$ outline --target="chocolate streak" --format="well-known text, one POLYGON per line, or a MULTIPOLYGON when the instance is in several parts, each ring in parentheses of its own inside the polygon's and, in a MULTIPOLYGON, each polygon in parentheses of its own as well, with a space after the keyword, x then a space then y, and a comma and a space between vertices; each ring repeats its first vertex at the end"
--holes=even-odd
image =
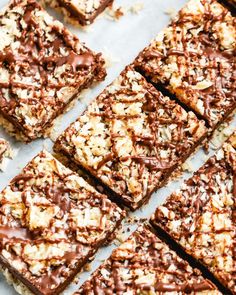
POLYGON ((12 227, 4 226, 0 226, 0 239, 5 239, 10 240, 14 239, 15 241, 18 240, 24 240, 28 241, 32 239, 32 235, 31 234, 26 228, 12 227))

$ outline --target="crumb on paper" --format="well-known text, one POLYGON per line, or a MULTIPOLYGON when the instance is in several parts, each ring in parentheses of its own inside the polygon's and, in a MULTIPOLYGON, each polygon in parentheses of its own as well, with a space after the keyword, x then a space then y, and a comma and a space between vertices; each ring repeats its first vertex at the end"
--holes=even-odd
POLYGON ((62 116, 59 116, 58 118, 54 120, 52 127, 48 129, 46 133, 45 132, 44 137, 45 135, 50 138, 54 143, 59 136, 61 132, 60 133, 60 128, 62 121, 62 116))
POLYGON ((87 263, 86 263, 83 268, 83 271, 88 272, 92 270, 91 262, 87 263))
POLYGON ((119 245, 123 243, 126 239, 126 235, 123 233, 119 233, 121 234, 117 235, 115 241, 114 239, 114 244, 117 245, 119 245))
POLYGON ((129 11, 134 14, 136 14, 140 13, 141 9, 142 11, 144 7, 144 3, 140 2, 135 3, 134 5, 130 6, 129 11))
POLYGON ((15 148, 14 149, 11 147, 9 142, 7 141, 5 141, 5 142, 7 146, 5 151, 2 155, 2 158, 0 164, 0 171, 5 172, 8 165, 11 159, 12 160, 17 154, 19 149, 15 148))
POLYGON ((163 12, 170 17, 172 21, 175 17, 176 17, 177 13, 176 9, 169 7, 171 8, 169 8, 163 12))
POLYGON ((117 57, 115 57, 107 47, 104 47, 102 51, 103 52, 103 56, 105 60, 105 64, 106 68, 110 68, 121 61, 121 59, 117 57))
MULTIPOLYGON (((137 225, 145 222, 148 220, 145 218, 139 217, 135 215, 131 215, 129 216, 125 219, 125 223, 131 225, 137 225)), ((127 231, 129 232, 130 231, 130 227, 127 231)))
POLYGON ((184 167, 180 166, 178 167, 173 171, 171 175, 166 181, 165 185, 166 185, 173 181, 174 182, 178 182, 180 177, 182 177, 183 173, 183 168, 184 167))
POLYGON ((192 172, 194 171, 194 169, 190 160, 191 159, 187 160, 182 164, 182 167, 183 171, 192 172))
POLYGON ((144 4, 142 2, 138 2, 130 6, 121 6, 117 7, 113 5, 113 6, 107 8, 104 12, 104 14, 105 18, 113 21, 117 21, 126 14, 130 12, 130 13, 134 14, 138 14, 144 8, 144 4))
POLYGON ((78 284, 80 279, 79 276, 77 276, 73 279, 73 283, 77 285, 78 284))
POLYGON ((105 11, 104 15, 106 19, 114 21, 117 21, 128 12, 127 11, 124 7, 121 6, 117 7, 111 6, 113 7, 108 7, 105 11))

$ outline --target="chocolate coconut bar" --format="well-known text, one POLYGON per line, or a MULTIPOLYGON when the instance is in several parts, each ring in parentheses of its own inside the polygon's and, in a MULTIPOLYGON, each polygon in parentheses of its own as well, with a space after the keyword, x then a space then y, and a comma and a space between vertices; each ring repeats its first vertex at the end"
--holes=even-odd
POLYGON ((79 91, 84 88, 88 87, 92 82, 101 80, 105 77, 104 62, 100 54, 96 54, 87 48, 59 22, 54 20, 35 0, 13 0, 0 14, 0 34, 1 36, 0 45, 0 113, 4 119, 4 126, 19 137, 20 134, 24 140, 29 141, 41 136, 52 123, 53 119, 62 112, 71 100, 75 98, 79 91))
POLYGON ((137 294, 211 294, 221 294, 213 284, 208 280, 204 278, 199 270, 193 268, 173 251, 162 241, 158 238, 146 227, 140 227, 137 231, 132 234, 129 239, 118 248, 114 250, 111 256, 102 266, 98 268, 89 280, 85 282, 82 286, 74 295, 117 294, 128 294, 132 295, 137 294))
POLYGON ((99 246, 103 244, 119 225, 124 214, 120 208, 108 200, 106 196, 99 193, 82 178, 65 167, 46 151, 42 151, 10 183, 0 194, 0 263, 5 271, 10 272, 17 289, 21 284, 27 290, 40 295, 59 294, 72 281, 74 277, 95 253, 99 246))
POLYGON ((55 8, 60 11, 66 16, 66 20, 75 24, 77 23, 84 26, 84 25, 88 25, 94 22, 95 18, 101 13, 110 5, 113 3, 113 0, 44 0, 45 3, 53 8, 55 8))
POLYGON ((85 113, 64 132, 57 140, 54 149, 69 156, 72 160, 86 169, 113 191, 121 202, 133 210, 137 208, 147 201, 153 191, 163 185, 170 173, 183 162, 201 141, 206 134, 206 129, 203 121, 199 120, 192 112, 187 112, 179 105, 165 97, 143 78, 139 73, 128 67, 121 73, 119 77, 98 96, 89 106, 85 113))
POLYGON ((168 27, 161 31, 148 47, 139 55, 135 62, 135 66, 144 76, 149 78, 154 83, 164 87, 177 97, 178 100, 206 120, 211 127, 215 128, 217 124, 221 123, 228 114, 232 112, 236 105, 236 86, 235 82, 236 64, 236 57, 235 53, 236 43, 236 19, 231 15, 229 11, 215 0, 190 0, 184 8, 179 13, 177 17, 168 27))
POLYGON ((220 150, 184 184, 180 190, 172 194, 163 205, 158 208, 152 218, 152 223, 158 228, 163 230, 182 246, 185 251, 208 268, 217 279, 226 287, 230 290, 227 294, 236 294, 236 279, 235 274, 236 264, 235 253, 236 241, 235 234, 236 226, 235 211, 236 189, 236 151, 227 141, 220 150))

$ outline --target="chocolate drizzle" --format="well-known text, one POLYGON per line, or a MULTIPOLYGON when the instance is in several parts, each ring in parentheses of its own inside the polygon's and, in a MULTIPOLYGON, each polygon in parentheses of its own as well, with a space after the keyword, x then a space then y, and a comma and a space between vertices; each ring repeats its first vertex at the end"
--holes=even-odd
POLYGON ((29 231, 25 228, 16 227, 0 226, 0 239, 15 240, 31 240, 32 238, 32 236, 29 231))
POLYGON ((57 187, 59 186, 54 187, 48 186, 45 191, 49 199, 55 204, 60 207, 61 210, 65 213, 69 212, 72 206, 72 201, 70 200, 69 193, 72 191, 69 189, 61 186, 57 187))
POLYGON ((72 52, 67 56, 59 59, 57 63, 57 66, 60 66, 64 64, 70 64, 72 67, 74 72, 81 68, 89 68, 94 62, 94 57, 92 53, 87 52, 83 54, 79 55, 74 53, 75 52, 72 52))
POLYGON ((34 178, 34 175, 30 173, 22 173, 18 175, 12 179, 11 183, 14 184, 20 182, 20 181, 25 182, 29 181, 30 179, 34 178))
POLYGON ((167 170, 170 169, 171 166, 173 166, 173 163, 167 163, 162 161, 158 161, 157 158, 148 157, 136 156, 132 156, 132 159, 136 162, 142 165, 144 165, 151 171, 163 170, 167 170))

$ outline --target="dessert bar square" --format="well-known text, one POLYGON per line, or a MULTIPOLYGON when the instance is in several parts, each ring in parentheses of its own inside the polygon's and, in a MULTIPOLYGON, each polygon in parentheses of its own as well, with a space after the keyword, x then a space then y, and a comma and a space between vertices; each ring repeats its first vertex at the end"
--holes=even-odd
POLYGON ((140 294, 221 294, 213 284, 202 276, 200 271, 191 267, 188 263, 181 258, 163 242, 158 238, 146 227, 140 227, 137 231, 132 234, 127 241, 122 244, 121 246, 114 250, 110 258, 97 269, 89 280, 85 282, 82 286, 74 295, 117 294, 130 294, 128 295, 140 294))
POLYGON ((138 57, 135 62, 135 66, 144 76, 149 78, 154 83, 162 85, 178 98, 178 100, 194 111, 207 121, 210 126, 215 128, 236 106, 236 82, 235 78, 236 70, 236 57, 235 53, 236 43, 236 19, 231 15, 229 11, 215 0, 190 0, 184 8, 179 13, 177 17, 168 27, 161 31, 151 43, 138 57))
POLYGON ((0 14, 0 33, 1 37, 0 46, 0 113, 6 120, 4 125, 7 129, 11 129, 13 123, 14 129, 14 133, 19 134, 27 141, 40 137, 51 124, 54 118, 64 111, 69 102, 75 97, 81 89, 88 87, 92 82, 101 80, 105 77, 104 61, 100 54, 96 54, 89 49, 64 27, 63 24, 55 20, 34 0, 13 0, 0 14))
POLYGON ((101 13, 109 6, 113 4, 113 0, 51 0, 44 0, 44 2, 52 7, 57 9, 61 11, 66 16, 66 20, 75 24, 78 23, 82 25, 88 25, 94 22, 95 18, 101 13))
POLYGON ((185 160, 206 135, 206 129, 203 121, 199 120, 192 112, 187 112, 178 104, 165 97, 138 73, 128 66, 113 83, 109 86, 90 104, 85 112, 76 122, 72 123, 64 133, 57 139, 54 150, 65 154, 78 164, 87 170, 113 191, 124 204, 134 210, 147 201, 153 191, 162 185, 173 170, 185 160))
POLYGON ((185 251, 206 266, 220 282, 234 294, 236 293, 236 281, 235 272, 236 266, 235 253, 236 241, 235 234, 236 226, 235 211, 236 189, 236 151, 227 141, 220 150, 184 184, 180 190, 170 196, 164 204, 157 209, 152 219, 152 223, 159 228, 163 229, 167 233, 182 246, 185 251))
POLYGON ((0 193, 0 262, 6 274, 10 272, 17 286, 22 285, 33 293, 42 295, 59 294, 72 281, 74 277, 91 258, 99 247, 112 235, 124 216, 124 211, 108 200, 106 196, 99 193, 82 178, 65 167, 46 151, 42 151, 23 169, 22 173, 15 177, 5 189, 0 193))

